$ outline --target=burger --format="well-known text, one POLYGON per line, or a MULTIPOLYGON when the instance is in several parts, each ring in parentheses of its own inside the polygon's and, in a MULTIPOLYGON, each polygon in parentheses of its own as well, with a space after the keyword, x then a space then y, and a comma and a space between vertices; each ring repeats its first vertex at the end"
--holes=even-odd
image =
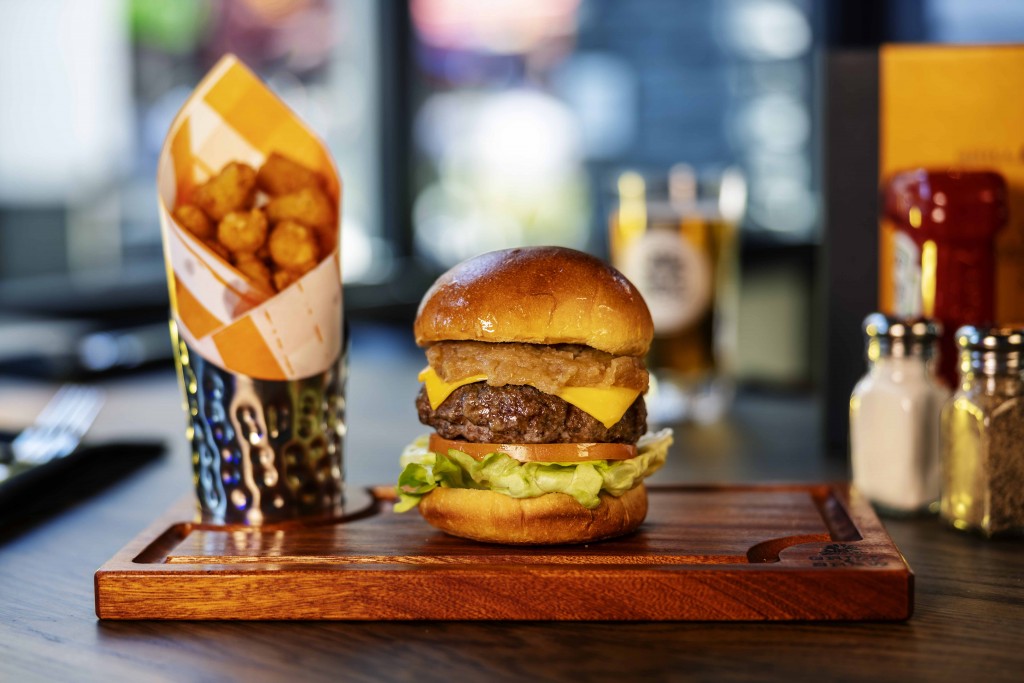
POLYGON ((416 401, 419 420, 434 430, 404 449, 396 509, 400 513, 417 506, 427 522, 451 535, 487 542, 514 544, 583 543, 630 533, 644 521, 648 505, 644 479, 662 465, 672 440, 670 429, 647 435, 645 398, 649 378, 643 359, 654 336, 651 315, 640 293, 623 275, 603 261, 578 251, 555 246, 498 250, 465 261, 442 275, 424 295, 413 327, 417 344, 425 348, 428 364, 418 377, 423 384, 416 401))

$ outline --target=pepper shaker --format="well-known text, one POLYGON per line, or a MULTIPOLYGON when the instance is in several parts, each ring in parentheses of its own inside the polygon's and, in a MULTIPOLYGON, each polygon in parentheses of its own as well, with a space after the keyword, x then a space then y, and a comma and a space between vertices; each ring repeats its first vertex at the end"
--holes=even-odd
POLYGON ((940 512, 943 519, 957 529, 977 532, 985 536, 1024 535, 1024 364, 1024 327, 982 327, 964 326, 957 331, 956 339, 960 354, 961 385, 943 410, 942 423, 943 445, 943 487, 940 512))

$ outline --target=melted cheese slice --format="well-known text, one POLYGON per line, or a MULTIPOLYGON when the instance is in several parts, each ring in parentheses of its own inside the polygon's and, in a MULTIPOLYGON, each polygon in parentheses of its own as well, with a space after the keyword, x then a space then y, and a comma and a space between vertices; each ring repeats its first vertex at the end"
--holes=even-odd
POLYGON ((560 398, 586 412, 603 424, 606 428, 610 428, 618 422, 640 394, 638 390, 622 387, 613 387, 604 388, 584 387, 564 387, 556 395, 560 398))
POLYGON ((447 382, 439 377, 433 369, 428 366, 419 373, 418 378, 425 386, 427 394, 432 410, 436 410, 452 392, 464 385, 481 381, 488 379, 485 374, 474 375, 452 382, 447 382))
MULTIPOLYGON (((606 428, 610 428, 619 421, 639 395, 639 391, 623 387, 596 388, 592 387, 564 387, 555 395, 589 414, 603 424, 606 428)), ((433 368, 428 366, 418 376, 419 380, 424 383, 428 400, 435 411, 453 391, 464 385, 486 380, 487 376, 482 374, 470 376, 453 382, 446 382, 437 375, 433 368)))

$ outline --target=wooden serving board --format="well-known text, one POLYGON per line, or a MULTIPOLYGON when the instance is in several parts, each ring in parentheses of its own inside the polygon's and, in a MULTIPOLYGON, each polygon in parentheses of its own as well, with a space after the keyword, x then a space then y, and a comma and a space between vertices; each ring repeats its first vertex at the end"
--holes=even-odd
POLYGON ((645 525, 631 536, 587 545, 539 548, 481 544, 450 537, 430 527, 416 512, 394 515, 387 488, 354 492, 341 520, 257 528, 207 526, 194 521, 194 501, 186 499, 109 560, 95 575, 96 613, 101 619, 592 620, 903 620, 911 617, 914 575, 864 498, 846 485, 810 485, 649 487, 650 509, 645 525))

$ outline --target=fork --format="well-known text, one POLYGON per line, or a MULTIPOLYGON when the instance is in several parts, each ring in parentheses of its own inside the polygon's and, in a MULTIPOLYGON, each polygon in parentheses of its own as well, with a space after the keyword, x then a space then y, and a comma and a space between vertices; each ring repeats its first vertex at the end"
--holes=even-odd
POLYGON ((37 417, 34 423, 19 434, 10 445, 16 462, 34 465, 42 464, 67 455, 75 449, 101 409, 104 399, 102 391, 97 388, 71 384, 67 384, 61 387, 37 417))

